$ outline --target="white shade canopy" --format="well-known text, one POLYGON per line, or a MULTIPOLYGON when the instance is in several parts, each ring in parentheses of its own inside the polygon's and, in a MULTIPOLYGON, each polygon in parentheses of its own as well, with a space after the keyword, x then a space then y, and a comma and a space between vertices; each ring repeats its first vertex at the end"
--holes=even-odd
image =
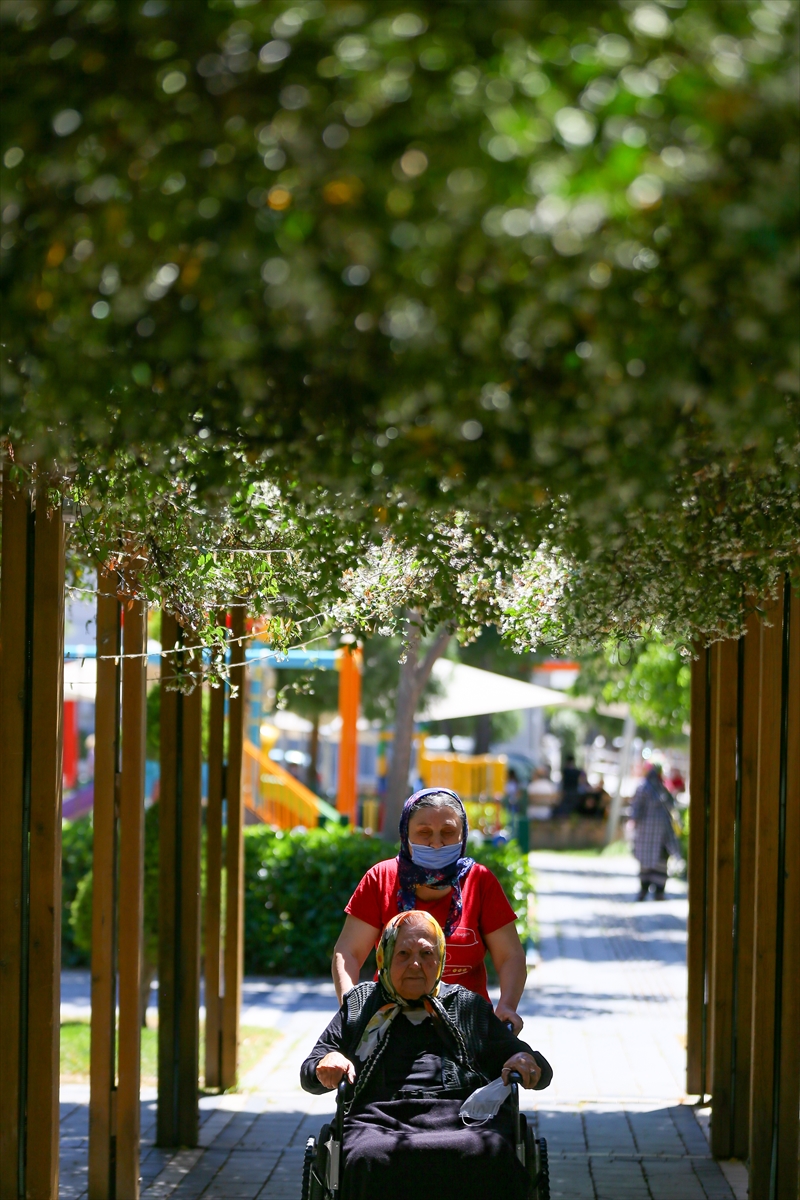
POLYGON ((267 719, 268 723, 272 725, 282 732, 289 733, 300 733, 307 734, 311 732, 313 728, 312 722, 290 711, 282 710, 271 713, 267 719))
POLYGON ((417 720, 428 721, 448 720, 484 714, 554 706, 570 706, 571 699, 562 692, 441 658, 433 665, 432 676, 439 684, 442 694, 428 699, 423 710, 417 714, 417 720))
POLYGON ((96 659, 88 659, 68 661, 64 663, 63 687, 65 700, 86 700, 94 702, 96 693, 96 659))

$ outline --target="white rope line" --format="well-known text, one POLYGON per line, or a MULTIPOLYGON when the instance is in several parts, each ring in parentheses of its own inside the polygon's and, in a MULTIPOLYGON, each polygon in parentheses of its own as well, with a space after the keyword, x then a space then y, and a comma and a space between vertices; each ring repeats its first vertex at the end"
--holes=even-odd
MULTIPOLYGON (((187 654, 195 658, 199 654, 210 651, 211 647, 196 645, 180 646, 176 645, 171 649, 163 649, 139 653, 94 655, 94 661, 113 661, 115 665, 124 660, 159 658, 167 658, 172 655, 187 654)), ((264 654, 260 656, 260 660, 287 658, 291 650, 307 650, 317 641, 328 636, 325 634, 319 634, 305 642, 290 647, 286 650, 270 650, 265 647, 264 654)), ((261 636, 256 634, 237 639, 231 639, 227 644, 228 646, 239 645, 248 637, 261 636)), ((64 660, 68 662, 85 662, 88 656, 76 656, 64 660)), ((243 662, 229 663, 228 669, 248 665, 246 658, 243 662)), ((184 674, 192 675, 191 671, 184 674)))

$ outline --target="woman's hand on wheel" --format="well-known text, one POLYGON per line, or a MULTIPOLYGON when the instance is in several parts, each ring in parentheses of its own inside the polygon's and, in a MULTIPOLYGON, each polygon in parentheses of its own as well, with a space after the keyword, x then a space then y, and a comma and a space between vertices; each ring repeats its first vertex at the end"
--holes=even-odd
POLYGON ((517 1012, 508 1005, 503 1003, 500 999, 495 1009, 495 1015, 504 1023, 509 1023, 512 1027, 512 1031, 516 1037, 523 1028, 524 1022, 517 1012))
POLYGON ((316 1074, 321 1084, 328 1089, 335 1089, 345 1076, 350 1083, 354 1083, 356 1076, 354 1064, 339 1052, 333 1051, 325 1055, 316 1066, 316 1074))
POLYGON ((508 1085, 510 1072, 516 1071, 521 1075, 524 1089, 534 1089, 541 1078, 541 1069, 535 1059, 527 1053, 521 1052, 510 1057, 503 1066, 501 1074, 504 1083, 508 1085))

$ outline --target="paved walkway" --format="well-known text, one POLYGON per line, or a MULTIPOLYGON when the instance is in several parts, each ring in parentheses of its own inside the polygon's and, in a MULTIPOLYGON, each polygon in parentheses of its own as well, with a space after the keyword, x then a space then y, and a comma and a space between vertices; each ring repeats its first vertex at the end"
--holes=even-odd
MULTIPOLYGON (((628 857, 598 858, 539 852, 532 856, 537 875, 541 962, 531 973, 521 1009, 526 1021, 525 1036, 550 1059, 556 1073, 552 1087, 540 1096, 525 1093, 525 1104, 550 1148, 552 1196, 569 1200, 743 1200, 747 1195, 744 1167, 712 1161, 700 1118, 684 1096, 685 967, 686 888, 671 882, 666 903, 635 904, 635 864, 628 857)), ((173 1154, 152 1147, 155 1107, 152 1091, 143 1097, 142 1200, 171 1197, 175 1200, 298 1200, 305 1138, 316 1133, 333 1109, 329 1097, 308 1097, 297 1085, 299 1064, 336 1007, 329 982, 246 980, 242 1022, 276 1027, 285 1035, 244 1081, 241 1093, 201 1100, 201 1147, 173 1154)), ((85 1197, 87 1089, 70 1084, 62 1089, 62 1197, 85 1197)), ((87 999, 77 974, 70 975, 69 1013, 84 1011, 87 999)))

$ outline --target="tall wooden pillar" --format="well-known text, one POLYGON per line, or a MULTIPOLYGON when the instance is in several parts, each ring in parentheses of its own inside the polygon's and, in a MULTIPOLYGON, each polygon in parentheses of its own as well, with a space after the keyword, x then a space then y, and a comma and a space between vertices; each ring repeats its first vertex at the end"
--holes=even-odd
POLYGON ((3 562, 0 631, 2 642, 0 697, 3 701, 0 818, 0 891, 2 1035, 1 1142, 0 1192, 33 1200, 54 1200, 58 1193, 61 879, 61 813, 64 611, 64 529, 60 503, 51 498, 48 477, 41 472, 35 490, 35 511, 31 510, 30 494, 11 485, 5 462, 3 489, 3 562))
POLYGON ((776 1103, 773 1171, 775 1200, 798 1200, 798 1110, 800 1106, 800 596, 791 594, 787 581, 785 600, 785 623, 782 704, 781 792, 780 867, 783 883, 778 934, 781 957, 778 984, 776 1062, 778 1078, 775 1094, 776 1103))
POLYGON ((708 955, 708 873, 710 818, 710 796, 711 712, 709 695, 711 675, 710 651, 696 645, 691 671, 690 807, 689 816, 690 827, 688 873, 689 906, 687 960, 688 976, 687 1025, 687 1093, 694 1095, 704 1095, 708 1089, 707 967, 708 955))
POLYGON ((181 671, 193 671, 193 651, 184 645, 183 634, 174 618, 164 612, 162 616, 162 649, 178 652, 162 658, 161 731, 159 961, 159 1005, 157 1143, 162 1146, 195 1146, 198 1138, 200 883, 201 778, 201 686, 186 694, 174 690, 181 671))
POLYGON ((204 975, 206 1016, 205 1035, 205 1084, 207 1088, 220 1088, 222 1073, 221 1052, 222 1002, 220 985, 221 981, 221 932, 222 823, 225 788, 224 737, 225 707, 225 691, 223 685, 210 690, 208 757, 208 795, 206 813, 206 891, 204 937, 204 975))
POLYGON ((116 1165, 116 1200, 138 1200, 139 1192, 141 1006, 141 978, 143 947, 144 795, 145 769, 147 634, 147 607, 144 601, 134 600, 124 608, 122 684, 122 770, 119 794, 119 890, 123 900, 118 909, 118 938, 119 956, 118 975, 119 1003, 116 1165))
POLYGON ((183 710, 183 752, 180 836, 180 950, 181 972, 179 982, 178 1011, 180 1028, 178 1042, 178 1136, 181 1145, 196 1146, 199 1133, 198 1087, 199 1065, 200 942, 201 918, 202 730, 202 687, 197 684, 191 692, 180 697, 183 710))
POLYGON ((160 745, 158 974, 159 986, 157 1142, 164 1146, 177 1145, 177 1046, 176 977, 178 938, 176 868, 178 864, 177 795, 181 780, 179 764, 182 759, 182 724, 178 693, 174 689, 175 667, 175 648, 178 644, 179 628, 173 616, 161 611, 160 745))
POLYGON ((776 1181, 777 1102, 780 1092, 780 991, 778 975, 782 895, 785 901, 782 854, 785 831, 781 828, 782 744, 784 727, 782 703, 786 682, 784 675, 784 597, 766 605, 760 629, 761 657, 755 904, 750 1106, 750 1193, 754 1196, 777 1200, 776 1181))
POLYGON ((710 1027, 712 1115, 711 1128, 711 1148, 716 1157, 731 1157, 734 1053, 733 1016, 735 946, 735 848, 737 793, 738 641, 729 638, 711 647, 711 828, 710 851, 714 865, 714 903, 710 937, 710 1027))
POLYGON ((27 879, 27 864, 24 849, 27 839, 26 793, 30 766, 30 650, 32 631, 34 515, 27 490, 17 488, 9 479, 9 464, 5 460, 2 493, 2 578, 0 582, 0 771, 0 1009, 3 1026, 0 1051, 0 1196, 16 1196, 24 1185, 25 1071, 22 1011, 24 967, 23 931, 24 925, 23 878, 27 879))
POLYGON ((739 689, 739 770, 735 841, 735 873, 733 995, 732 1030, 733 1046, 730 1155, 744 1161, 749 1155, 750 1113, 750 1051, 752 1012, 755 861, 757 822, 759 734, 761 662, 761 631, 759 617, 754 613, 748 618, 745 635, 739 641, 740 668, 739 689))
POLYGON ((138 1200, 140 1166, 140 983, 143 947, 144 788, 146 708, 146 604, 131 600, 124 609, 117 599, 118 582, 114 574, 101 570, 98 577, 97 638, 97 690, 95 710, 95 750, 92 912, 92 1009, 89 1125, 89 1200, 103 1200, 113 1194, 117 1200, 138 1200))
POLYGON ((226 899, 224 965, 224 995, 222 1008, 221 1087, 225 1089, 235 1086, 237 1075, 240 1007, 242 990, 244 930, 244 859, 243 836, 244 814, 241 782, 246 692, 244 607, 237 605, 232 608, 230 667, 231 691, 229 701, 228 758, 226 772, 226 799, 227 825, 225 849, 226 881, 226 899))
POLYGON ((114 1192, 116 1150, 116 1006, 117 886, 117 794, 120 770, 120 752, 121 608, 116 596, 117 587, 114 575, 101 569, 98 580, 93 831, 90 1090, 88 1176, 89 1200, 104 1200, 114 1192))
POLYGON ((26 1149, 26 1195, 29 1200, 48 1200, 58 1192, 61 914, 62 738, 65 575, 65 550, 64 527, 60 505, 48 510, 48 480, 42 477, 38 483, 34 559, 30 790, 28 1018, 28 1075, 26 1149))

